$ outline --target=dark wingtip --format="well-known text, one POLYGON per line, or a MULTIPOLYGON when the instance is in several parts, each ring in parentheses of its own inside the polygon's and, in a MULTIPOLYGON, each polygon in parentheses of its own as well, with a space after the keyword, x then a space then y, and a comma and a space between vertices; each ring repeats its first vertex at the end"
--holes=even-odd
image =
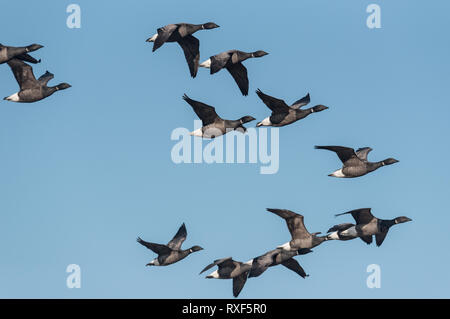
POLYGON ((182 97, 183 100, 188 100, 189 98, 185 92, 184 95, 182 97))

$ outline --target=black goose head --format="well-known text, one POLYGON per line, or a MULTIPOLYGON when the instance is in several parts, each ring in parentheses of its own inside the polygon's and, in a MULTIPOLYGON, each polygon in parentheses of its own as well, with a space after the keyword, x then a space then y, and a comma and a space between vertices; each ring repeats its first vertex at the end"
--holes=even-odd
POLYGON ((401 216, 394 219, 395 224, 398 224, 408 222, 413 220, 405 216, 401 216))
POLYGON ((199 246, 196 245, 196 246, 191 247, 189 250, 190 253, 195 252, 202 250, 203 250, 203 248, 199 246))
POLYGON ((312 108, 314 112, 318 112, 328 109, 328 107, 324 105, 317 105, 312 108))
POLYGON ((204 24, 201 26, 205 29, 212 29, 217 28, 220 26, 212 22, 209 22, 204 24))
POLYGON ((253 118, 255 117, 249 116, 243 116, 245 117, 241 117, 240 120, 241 124, 247 123, 257 119, 253 118))
POLYGON ((383 166, 384 165, 389 165, 394 164, 398 162, 399 162, 399 161, 393 158, 389 158, 382 161, 383 166))
POLYGON ((63 90, 67 89, 71 87, 71 85, 67 83, 62 83, 58 84, 56 87, 55 86, 56 90, 63 90))
POLYGON ((261 50, 257 50, 259 51, 256 51, 252 53, 253 57, 257 57, 256 58, 264 56, 270 54, 266 52, 261 50))

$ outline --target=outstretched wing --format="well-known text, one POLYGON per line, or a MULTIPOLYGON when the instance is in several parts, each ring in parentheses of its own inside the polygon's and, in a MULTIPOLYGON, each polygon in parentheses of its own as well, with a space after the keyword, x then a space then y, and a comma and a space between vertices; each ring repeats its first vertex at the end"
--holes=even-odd
POLYGON ((158 36, 157 36, 152 50, 153 52, 163 45, 169 38, 172 34, 178 27, 176 24, 170 24, 158 29, 157 30, 158 36))
POLYGON ((198 70, 199 58, 200 58, 199 47, 199 40, 193 36, 191 35, 187 35, 178 41, 179 44, 182 48, 184 52, 185 57, 189 67, 190 73, 193 78, 195 78, 198 70))
POLYGON ((39 77, 38 81, 44 85, 48 85, 47 84, 50 80, 54 78, 54 74, 53 74, 48 71, 47 70, 45 74, 44 74, 40 77, 39 77))
POLYGON ((230 52, 228 51, 226 51, 210 57, 211 62, 210 69, 210 74, 213 74, 219 71, 223 68, 224 68, 230 58, 230 52))
POLYGON ((343 164, 344 163, 350 159, 353 158, 357 158, 356 154, 353 148, 338 146, 315 146, 316 149, 324 149, 332 151, 336 153, 343 164))
POLYGON ((239 63, 232 64, 226 67, 229 72, 230 73, 237 84, 242 94, 242 95, 247 96, 248 94, 249 86, 249 82, 247 72, 247 70, 243 64, 239 62, 239 63))
POLYGON ((389 228, 386 228, 385 230, 381 232, 376 234, 375 236, 376 240, 376 244, 379 248, 383 242, 388 232, 389 228))
POLYGON ((356 154, 359 159, 363 161, 367 161, 368 154, 371 150, 372 152, 372 148, 368 147, 363 147, 365 148, 359 148, 356 152, 356 154))
POLYGON ((172 250, 168 247, 164 245, 149 242, 143 241, 139 236, 137 239, 137 242, 156 253, 156 254, 161 255, 169 254, 172 250))
POLYGON ((362 241, 363 240, 366 244, 369 244, 367 245, 371 244, 373 239, 371 235, 367 236, 362 236, 360 237, 362 241))
POLYGON ((182 244, 185 240, 187 236, 187 232, 184 222, 180 227, 177 232, 173 238, 167 245, 170 249, 175 250, 180 250, 182 244))
POLYGON ((19 55, 18 55, 14 58, 20 59, 20 60, 35 64, 40 63, 41 61, 40 59, 38 60, 33 57, 30 55, 26 53, 24 53, 19 55))
POLYGON ((224 258, 216 260, 212 263, 206 266, 200 273, 200 274, 208 270, 217 265, 234 267, 234 263, 233 262, 232 257, 226 257, 228 258, 224 258))
POLYGON ((33 73, 32 67, 24 62, 18 59, 12 59, 7 62, 11 69, 19 85, 21 90, 32 88, 34 87, 36 83, 36 79, 33 73))
POLYGON ((185 93, 183 97, 183 98, 193 109, 199 118, 202 120, 203 126, 213 123, 216 119, 220 119, 220 118, 215 111, 215 108, 201 102, 190 99, 185 93))
POLYGON ((310 97, 309 92, 308 94, 295 102, 291 105, 291 108, 296 109, 298 109, 310 103, 310 97))
POLYGON ((233 295, 234 297, 238 297, 246 282, 249 274, 249 271, 247 271, 233 278, 233 295))
POLYGON ((311 235, 308 231, 304 225, 304 217, 301 215, 285 209, 273 209, 267 208, 267 211, 271 212, 277 215, 285 220, 292 237, 292 239, 298 239, 307 238, 311 236, 311 235))
POLYGON ((289 107, 283 100, 275 98, 264 93, 259 89, 258 88, 256 92, 258 96, 261 100, 262 100, 267 107, 272 110, 273 113, 283 113, 287 114, 289 111, 289 107))
POLYGON ((296 260, 292 258, 289 259, 281 263, 284 266, 289 269, 293 271, 302 277, 305 278, 308 276, 304 270, 296 260))
POLYGON ((357 225, 358 224, 367 224, 372 221, 375 217, 373 216, 371 212, 371 208, 360 208, 362 209, 358 209, 343 213, 334 215, 339 216, 347 214, 351 214, 354 219, 355 219, 357 225))

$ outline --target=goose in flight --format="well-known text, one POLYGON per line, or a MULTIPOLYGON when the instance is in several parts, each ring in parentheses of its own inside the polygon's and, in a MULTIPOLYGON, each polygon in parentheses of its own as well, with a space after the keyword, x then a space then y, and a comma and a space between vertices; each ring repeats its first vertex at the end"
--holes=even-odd
POLYGON ((0 65, 14 58, 35 64, 39 63, 42 60, 37 60, 28 54, 29 53, 37 50, 44 47, 42 45, 36 44, 28 45, 30 46, 20 47, 5 46, 0 43, 0 65))
POLYGON ((308 276, 304 270, 300 265, 293 257, 299 255, 303 255, 312 252, 312 250, 305 248, 299 249, 297 250, 287 251, 281 248, 277 248, 253 259, 252 266, 249 274, 249 278, 255 277, 259 276, 269 268, 280 264, 293 271, 303 278, 305 278, 308 276))
POLYGON ((204 24, 192 24, 184 23, 170 24, 157 29, 157 33, 145 41, 148 42, 154 42, 152 51, 154 52, 166 42, 177 42, 183 50, 186 60, 188 64, 191 76, 195 78, 197 73, 200 54, 199 51, 199 40, 195 37, 192 34, 200 30, 207 30, 220 27, 212 21, 204 24))
POLYGON ((4 100, 15 102, 32 103, 48 97, 57 91, 64 90, 72 86, 66 83, 61 83, 55 86, 47 86, 48 82, 55 76, 48 71, 38 79, 35 78, 32 67, 19 59, 12 59, 7 62, 11 69, 20 88, 20 91, 16 93, 4 98, 4 100))
POLYGON ((256 92, 259 97, 264 103, 268 108, 272 110, 272 115, 257 123, 257 127, 262 126, 272 126, 279 127, 287 125, 295 122, 304 118, 313 113, 321 112, 322 111, 328 109, 328 107, 321 105, 317 105, 313 107, 302 109, 303 105, 304 106, 310 103, 310 95, 308 94, 295 102, 290 106, 287 105, 284 100, 278 99, 263 93, 259 88, 256 92))
POLYGON ((304 224, 304 216, 301 215, 286 209, 275 209, 267 208, 267 211, 271 212, 277 215, 285 220, 289 231, 291 235, 292 239, 288 242, 278 247, 284 250, 291 251, 296 251, 303 248, 308 249, 313 248, 317 246, 323 242, 327 240, 327 236, 317 236, 321 232, 312 233, 314 234, 309 233, 304 224))
POLYGON ((330 240, 347 240, 359 237, 368 244, 372 244, 373 235, 375 235, 376 243, 377 246, 381 246, 391 226, 411 221, 413 220, 405 216, 401 216, 390 220, 379 219, 372 215, 371 208, 362 208, 335 215, 339 216, 347 214, 351 214, 354 219, 355 219, 356 225, 351 223, 347 223, 336 225, 329 229, 327 237, 330 240))
POLYGON ((253 52, 245 52, 237 50, 229 50, 216 55, 212 56, 207 60, 203 62, 198 66, 208 68, 210 69, 210 74, 214 74, 225 67, 232 76, 237 84, 243 96, 247 96, 249 88, 249 82, 247 74, 247 68, 241 63, 250 58, 258 58, 267 55, 268 53, 261 50, 253 52))
POLYGON ((197 115, 202 121, 203 127, 191 132, 191 135, 197 136, 205 138, 214 138, 225 134, 234 130, 237 130, 242 132, 246 132, 246 128, 242 125, 249 122, 255 120, 255 118, 248 116, 244 116, 237 120, 225 120, 219 117, 216 112, 214 107, 208 105, 201 102, 190 99, 186 94, 182 97, 193 109, 197 115))
POLYGON ((245 284, 248 277, 249 272, 252 267, 252 260, 245 263, 233 260, 232 257, 229 257, 216 260, 212 263, 205 267, 200 273, 201 274, 206 271, 215 266, 219 268, 213 272, 205 278, 224 279, 233 279, 233 296, 237 297, 243 288, 245 284))
POLYGON ((137 242, 151 250, 159 256, 153 260, 145 266, 166 266, 174 263, 179 261, 183 259, 192 253, 202 250, 203 248, 199 246, 194 246, 188 249, 183 250, 181 247, 187 236, 186 228, 184 222, 170 242, 166 245, 147 242, 138 237, 137 242))
POLYGON ((368 154, 372 149, 368 147, 361 148, 356 151, 352 148, 340 146, 315 146, 316 149, 322 149, 329 150, 335 152, 343 164, 342 168, 328 175, 329 176, 341 178, 352 178, 362 176, 373 171, 383 166, 387 165, 391 165, 400 161, 393 158, 388 158, 382 161, 376 162, 369 162, 367 159, 368 154))

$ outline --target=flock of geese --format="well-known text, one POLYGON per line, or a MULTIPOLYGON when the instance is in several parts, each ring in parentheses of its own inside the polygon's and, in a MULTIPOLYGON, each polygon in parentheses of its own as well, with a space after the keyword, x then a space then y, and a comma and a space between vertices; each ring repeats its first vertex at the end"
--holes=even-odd
MULTIPOLYGON (((277 215, 285 220, 291 236, 290 241, 246 262, 237 261, 229 257, 215 260, 200 272, 201 274, 217 265, 217 269, 205 277, 208 278, 233 280, 233 296, 237 297, 243 288, 248 278, 257 277, 264 273, 271 266, 282 265, 304 278, 308 276, 294 257, 312 252, 313 248, 328 240, 340 240, 344 241, 359 238, 371 245, 374 235, 377 247, 382 244, 391 226, 410 221, 410 218, 403 216, 386 220, 373 217, 370 208, 362 208, 336 215, 351 214, 356 223, 344 223, 332 226, 323 237, 320 232, 311 233, 305 228, 303 216, 287 209, 277 209, 267 208, 269 212, 277 215)), ((226 68, 237 84, 243 96, 248 96, 249 84, 247 69, 241 62, 251 58, 259 58, 269 54, 264 51, 247 52, 231 50, 216 54, 200 64, 199 40, 191 34, 201 30, 210 30, 220 26, 212 22, 202 24, 189 24, 185 23, 171 24, 157 29, 157 33, 146 40, 153 43, 153 52, 167 42, 177 42, 183 50, 192 77, 196 78, 199 67, 210 68, 210 75, 226 68)), ((312 114, 327 110, 327 106, 319 104, 309 108, 302 108, 310 103, 309 93, 289 106, 285 101, 266 94, 259 89, 255 93, 272 112, 270 116, 257 123, 256 127, 265 126, 280 127, 291 124, 312 114)), ((184 93, 183 98, 191 107, 202 122, 202 127, 192 132, 191 135, 206 138, 214 138, 235 130, 245 133, 247 128, 243 125, 256 119, 248 114, 236 120, 222 119, 216 112, 214 107, 192 99, 184 93)), ((342 178, 353 178, 365 175, 383 166, 397 163, 397 159, 391 158, 376 162, 367 161, 368 153, 373 150, 368 147, 356 149, 340 146, 315 146, 316 149, 323 149, 335 152, 343 166, 328 176, 342 178)), ((167 245, 148 242, 138 238, 137 242, 159 255, 145 266, 165 266, 178 262, 193 253, 204 249, 197 245, 187 249, 180 248, 188 235, 184 222, 176 234, 167 245)))
MULTIPOLYGON (((319 236, 320 232, 309 233, 304 224, 304 216, 285 209, 266 209, 285 220, 291 236, 290 241, 246 262, 235 261, 231 257, 218 259, 204 268, 200 274, 216 266, 218 268, 205 278, 233 279, 233 295, 237 298, 248 278, 258 277, 270 267, 281 264, 304 278, 308 276, 300 265, 293 257, 310 253, 311 249, 328 240, 340 240, 344 241, 359 238, 370 245, 374 235, 377 247, 382 244, 391 226, 410 221, 410 218, 403 216, 386 220, 373 217, 370 208, 362 208, 336 215, 351 214, 356 222, 339 224, 330 228, 325 236, 319 236)), ((259 58, 269 54, 264 51, 246 52, 235 50, 224 51, 199 64, 199 40, 192 35, 199 30, 210 30, 220 26, 212 22, 202 24, 191 24, 185 23, 171 24, 157 29, 157 33, 145 41, 153 43, 153 52, 167 42, 177 42, 183 50, 191 76, 195 79, 199 67, 209 68, 212 75, 225 68, 230 73, 244 96, 248 95, 249 85, 247 70, 242 62, 251 58, 259 58)), ((36 102, 51 96, 54 92, 70 88, 70 84, 64 83, 53 86, 46 85, 55 76, 48 71, 36 80, 31 66, 25 62, 35 64, 41 62, 28 54, 40 49, 43 45, 35 44, 23 47, 4 46, 0 44, 0 64, 8 63, 20 88, 18 92, 4 98, 8 101, 29 103, 36 102)), ((259 122, 256 126, 272 126, 279 127, 291 124, 312 114, 328 109, 328 107, 320 104, 309 108, 302 108, 310 103, 309 94, 289 105, 283 100, 268 95, 257 89, 256 94, 271 111, 271 115, 259 122)), ((315 149, 323 149, 335 152, 343 164, 341 168, 329 175, 340 178, 353 178, 365 175, 383 166, 397 163, 397 159, 391 158, 376 162, 368 161, 367 156, 372 149, 368 147, 356 149, 340 146, 316 146, 315 149)), ((183 98, 192 108, 204 125, 190 134, 204 138, 213 138, 235 130, 246 132, 244 124, 256 119, 248 115, 235 120, 222 119, 216 112, 214 107, 192 99, 185 94, 183 98)), ((181 247, 187 236, 186 227, 184 223, 167 245, 148 242, 138 238, 137 242, 159 255, 146 266, 165 266, 178 262, 192 253, 204 249, 197 245, 185 250, 181 247)))

